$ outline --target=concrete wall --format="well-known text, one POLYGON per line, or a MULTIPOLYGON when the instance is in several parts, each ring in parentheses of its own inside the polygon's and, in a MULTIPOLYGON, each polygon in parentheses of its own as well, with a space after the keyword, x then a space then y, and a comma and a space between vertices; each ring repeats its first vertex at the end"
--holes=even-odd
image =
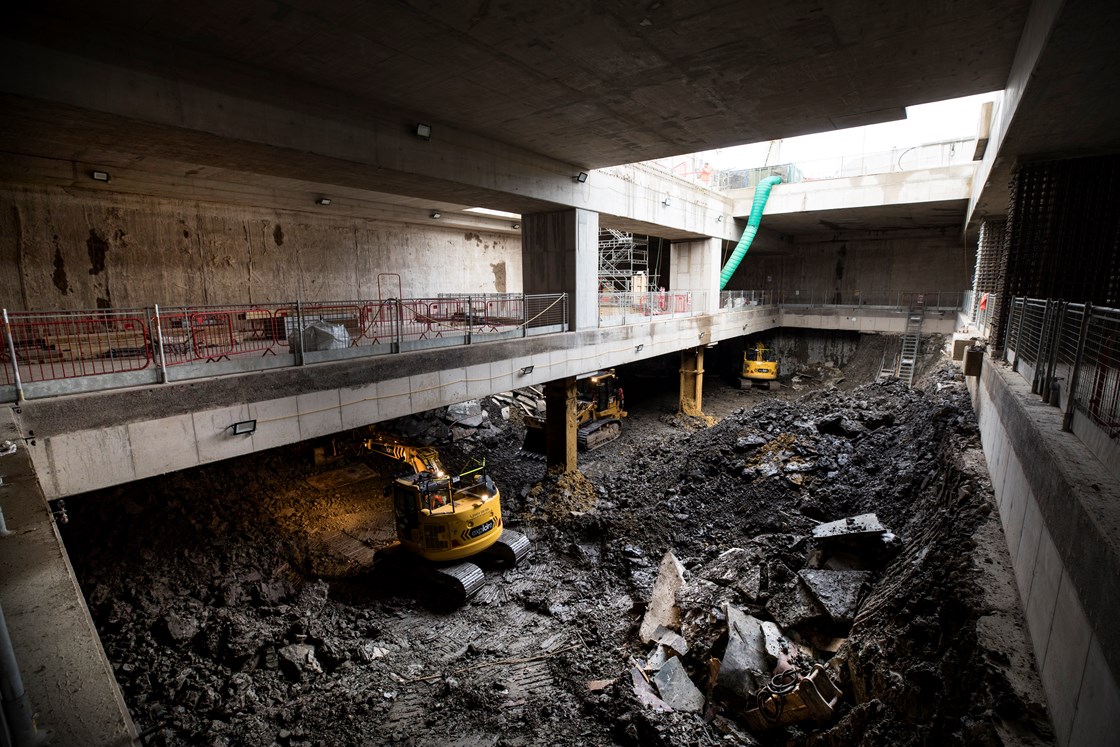
MULTIPOLYGON (((199 201, 156 199, 116 193, 74 192, 52 187, 13 187, 0 194, 0 304, 10 309, 61 309, 171 305, 359 299, 378 298, 377 274, 400 272, 405 297, 423 297, 443 293, 521 292, 522 288, 521 249, 518 236, 362 219, 325 206, 316 212, 239 207, 199 201)), ((386 297, 399 295, 395 285, 386 297)))
POLYGON ((983 446, 1037 661, 1059 745, 1083 747, 1120 744, 1115 726, 1120 707, 1120 628, 1115 623, 1120 610, 1120 481, 1090 455, 1074 435, 1060 431, 1060 411, 1031 397, 1029 384, 1009 368, 985 359, 980 378, 968 380, 978 418, 983 446))
POLYGON ((864 294, 905 291, 925 292, 947 290, 962 290, 971 286, 972 252, 963 246, 957 236, 935 235, 895 238, 887 236, 842 240, 815 241, 799 236, 784 254, 748 254, 727 289, 756 289, 797 290, 819 293, 840 291, 846 296, 857 290, 864 294))

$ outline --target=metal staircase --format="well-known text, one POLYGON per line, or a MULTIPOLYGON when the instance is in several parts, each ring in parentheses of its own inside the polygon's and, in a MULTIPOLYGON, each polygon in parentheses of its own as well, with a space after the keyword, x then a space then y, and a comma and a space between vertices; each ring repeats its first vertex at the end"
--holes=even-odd
POLYGON ((921 332, 922 323, 924 318, 924 296, 919 294, 914 297, 908 314, 906 329, 902 341, 901 349, 898 366, 898 378, 905 381, 908 386, 912 385, 914 375, 920 350, 921 332))

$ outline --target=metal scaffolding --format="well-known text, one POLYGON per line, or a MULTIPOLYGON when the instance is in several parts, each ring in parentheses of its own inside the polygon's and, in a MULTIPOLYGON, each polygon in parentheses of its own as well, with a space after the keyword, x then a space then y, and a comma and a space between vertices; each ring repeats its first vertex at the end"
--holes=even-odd
POLYGON ((598 276, 600 292, 630 292, 643 293, 657 287, 657 273, 651 274, 649 264, 649 242, 647 237, 612 229, 601 229, 599 237, 599 253, 598 276))

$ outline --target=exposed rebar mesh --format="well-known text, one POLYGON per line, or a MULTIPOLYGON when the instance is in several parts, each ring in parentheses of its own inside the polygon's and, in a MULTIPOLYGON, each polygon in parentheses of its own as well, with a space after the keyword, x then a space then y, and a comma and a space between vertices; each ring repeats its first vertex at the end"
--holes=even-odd
MULTIPOLYGON (((1084 300, 1107 306, 1120 306, 1120 183, 1120 156, 1096 157, 1027 163, 1017 169, 1011 184, 1011 194, 1005 235, 1007 251, 1002 270, 997 273, 997 288, 1002 299, 1015 296, 1084 300)), ((1001 322, 993 333, 993 348, 1002 348, 1006 333, 1006 311, 1000 309, 1001 322)))

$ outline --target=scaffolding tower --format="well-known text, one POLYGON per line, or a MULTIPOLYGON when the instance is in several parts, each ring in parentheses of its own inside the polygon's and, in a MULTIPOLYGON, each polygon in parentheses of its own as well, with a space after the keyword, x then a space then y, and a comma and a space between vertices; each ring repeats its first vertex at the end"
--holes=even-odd
POLYGON ((598 276, 600 290, 604 292, 630 292, 643 293, 657 287, 657 274, 650 274, 649 261, 649 242, 647 237, 612 229, 601 229, 599 237, 599 253, 598 276))

